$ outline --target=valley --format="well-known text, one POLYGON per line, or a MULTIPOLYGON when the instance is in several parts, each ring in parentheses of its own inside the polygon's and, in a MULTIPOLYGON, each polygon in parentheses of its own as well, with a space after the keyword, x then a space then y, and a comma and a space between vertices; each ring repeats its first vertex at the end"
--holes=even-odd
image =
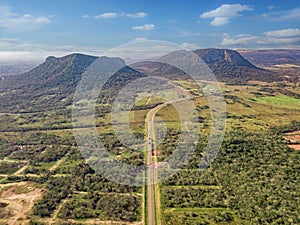
MULTIPOLYGON (((201 88, 183 72, 163 64, 151 63, 136 64, 119 71, 100 94, 95 106, 96 132, 113 159, 135 166, 147 165, 151 168, 145 178, 148 185, 141 187, 117 183, 108 179, 95 171, 82 155, 74 136, 72 118, 72 103, 74 92, 82 74, 96 59, 96 57, 74 54, 60 58, 49 57, 43 64, 25 74, 0 81, 0 224, 27 224, 34 225, 51 224, 60 225, 83 224, 118 224, 201 225, 300 224, 300 218, 298 214, 300 190, 299 175, 300 85, 298 76, 286 78, 284 69, 275 72, 258 68, 232 50, 205 49, 196 51, 216 75, 226 103, 226 131, 224 141, 214 162, 205 169, 201 167, 202 160, 212 126, 211 109, 203 90, 211 90, 212 81, 200 80, 201 88), (164 159, 171 155, 179 142, 182 125, 174 105, 185 108, 186 102, 171 102, 148 93, 132 107, 129 124, 132 131, 141 141, 144 151, 136 151, 123 144, 113 132, 111 117, 112 103, 121 87, 137 79, 152 76, 160 76, 171 80, 177 85, 178 96, 184 92, 188 94, 196 108, 195 120, 200 121, 198 142, 194 143, 195 151, 183 168, 164 180, 154 184, 165 171, 156 167, 163 164, 164 159)), ((85 101, 81 105, 87 105, 92 103, 85 101)), ((75 129, 90 129, 83 126, 75 129)))

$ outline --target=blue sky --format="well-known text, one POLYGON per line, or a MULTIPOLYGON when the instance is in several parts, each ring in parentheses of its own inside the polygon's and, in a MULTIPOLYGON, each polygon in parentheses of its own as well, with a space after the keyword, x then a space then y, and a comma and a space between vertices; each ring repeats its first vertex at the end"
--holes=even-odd
POLYGON ((47 55, 61 55, 76 51, 98 54, 106 50, 128 42, 147 39, 169 41, 190 49, 211 47, 223 48, 300 48, 300 0, 283 1, 279 0, 243 1, 213 1, 191 0, 180 1, 136 0, 88 0, 84 1, 68 0, 1 0, 0 5, 0 61, 21 58, 38 59, 47 55))

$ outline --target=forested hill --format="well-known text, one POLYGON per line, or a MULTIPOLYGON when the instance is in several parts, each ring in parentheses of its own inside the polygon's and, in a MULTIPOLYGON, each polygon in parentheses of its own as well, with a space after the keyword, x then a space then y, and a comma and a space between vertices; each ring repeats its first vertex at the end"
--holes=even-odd
MULTIPOLYGON (((90 65, 98 59, 97 63, 101 63, 101 60, 106 63, 115 63, 121 59, 117 58, 97 57, 79 54, 72 54, 61 58, 57 58, 52 56, 48 57, 45 62, 27 73, 16 76, 5 77, 5 79, 0 81, 0 108, 0 112, 23 111, 27 112, 40 111, 63 107, 72 104, 73 95, 79 82, 81 79, 82 75, 90 65)), ((111 86, 119 86, 133 79, 144 76, 144 75, 128 67, 124 67, 113 76, 108 82, 111 86)))
MULTIPOLYGON (((237 51, 226 49, 213 49, 199 49, 194 51, 209 67, 219 81, 231 83, 244 83, 250 80, 256 80, 270 82, 282 80, 280 74, 262 69, 257 67, 252 64, 247 60, 240 55, 237 51)), ((142 72, 148 75, 163 76, 168 78, 179 79, 187 79, 190 77, 188 75, 176 68, 169 65, 158 62, 143 62, 141 63, 137 63, 133 65, 133 68, 142 72)))

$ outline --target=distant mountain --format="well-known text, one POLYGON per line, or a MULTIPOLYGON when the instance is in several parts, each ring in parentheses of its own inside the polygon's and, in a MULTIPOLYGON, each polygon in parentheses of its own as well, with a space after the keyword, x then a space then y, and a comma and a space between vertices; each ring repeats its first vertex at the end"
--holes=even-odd
MULTIPOLYGON (((275 81, 280 79, 276 73, 268 71, 259 68, 250 63, 250 62, 241 56, 237 51, 226 49, 201 49, 193 51, 205 62, 215 75, 218 80, 221 81, 233 83, 242 83, 246 82, 250 80, 257 80, 270 82, 275 81)), ((137 63, 131 66, 137 70, 148 75, 161 76, 174 79, 187 79, 190 77, 182 71, 169 65, 157 62, 144 62, 140 63, 137 63)))
POLYGON ((238 50, 239 53, 248 60, 254 64, 258 66, 272 66, 286 64, 296 65, 300 65, 300 50, 288 50, 280 49, 276 50, 238 50))
MULTIPOLYGON (((16 111, 23 110, 32 112, 33 111, 41 111, 42 108, 46 109, 63 107, 72 103, 74 93, 83 73, 85 72, 88 67, 98 59, 97 63, 101 65, 101 60, 105 63, 119 63, 121 59, 117 58, 97 57, 79 54, 72 54, 61 58, 57 58, 52 56, 48 57, 45 62, 27 73, 20 75, 11 77, 5 77, 5 80, 0 80, 0 112, 16 111)), ((113 76, 108 82, 107 88, 115 86, 115 89, 130 81, 139 77, 143 77, 144 75, 128 67, 124 67, 113 76)))

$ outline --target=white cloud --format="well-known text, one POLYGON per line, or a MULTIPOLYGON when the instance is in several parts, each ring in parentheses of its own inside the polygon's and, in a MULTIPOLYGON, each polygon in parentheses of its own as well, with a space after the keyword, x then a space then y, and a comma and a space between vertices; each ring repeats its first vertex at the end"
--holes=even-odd
POLYGON ((267 9, 272 10, 276 8, 280 8, 277 6, 271 5, 267 7, 269 8, 267 9))
POLYGON ((233 46, 246 45, 251 44, 256 42, 258 38, 257 36, 251 36, 239 37, 237 36, 233 37, 227 36, 229 37, 224 37, 221 43, 221 45, 226 46, 233 46))
POLYGON ((49 18, 45 17, 39 17, 35 19, 35 22, 41 24, 45 24, 50 23, 50 22, 49 18))
POLYGON ((132 41, 138 42, 147 41, 148 39, 144 37, 139 37, 137 38, 136 38, 132 41))
POLYGON ((3 28, 8 30, 12 32, 22 32, 30 30, 33 30, 40 27, 41 25, 50 23, 51 22, 49 18, 50 17, 42 16, 38 16, 36 17, 28 13, 26 14, 21 15, 17 13, 12 12, 10 8, 5 6, 6 7, 0 7, 0 28, 3 28))
POLYGON ((216 19, 215 17, 211 23, 212 26, 222 26, 228 24, 230 20, 230 18, 226 17, 216 17, 216 19))
POLYGON ((188 50, 193 50, 201 48, 197 45, 193 43, 185 42, 181 44, 181 47, 188 50))
POLYGON ((280 11, 274 12, 260 14, 262 15, 258 17, 258 19, 262 19, 270 21, 278 22, 285 21, 292 21, 290 20, 296 21, 300 19, 300 8, 295 8, 293 9, 280 11))
POLYGON ((130 18, 143 18, 148 16, 148 14, 144 12, 139 12, 134 14, 128 13, 126 14, 125 12, 123 15, 130 18))
POLYGON ((300 36, 300 30, 296 28, 297 29, 293 29, 289 28, 289 29, 278 30, 265 32, 264 35, 270 37, 295 37, 300 36))
POLYGON ((81 47, 69 45, 57 45, 59 46, 51 45, 46 45, 34 43, 29 41, 25 41, 19 38, 15 38, 9 37, 11 38, 0 38, 0 62, 5 62, 10 63, 14 62, 35 61, 39 61, 39 62, 43 61, 46 57, 51 55, 59 57, 76 52, 80 52, 84 54, 100 56, 107 52, 107 49, 100 49, 93 47, 81 47))
POLYGON ((94 17, 97 19, 102 19, 100 18, 104 19, 108 19, 115 18, 119 15, 117 13, 113 12, 106 12, 108 13, 103 13, 94 17))
POLYGON ((89 18, 89 15, 84 15, 81 17, 85 19, 89 18))
POLYGON ((12 12, 10 8, 11 7, 5 6, 0 6, 0 16, 3 17, 12 17, 19 16, 19 14, 15 13, 12 12))
POLYGON ((268 31, 259 36, 249 35, 242 34, 234 36, 233 37, 227 34, 224 37, 221 43, 221 45, 226 46, 234 46, 238 47, 245 46, 243 47, 262 46, 270 46, 291 45, 299 45, 300 43, 300 30, 298 29, 293 29, 289 28, 289 29, 278 30, 272 31, 268 31))
POLYGON ((28 49, 28 50, 32 47, 32 43, 30 42, 23 41, 19 38, 0 38, 0 47, 1 51, 9 50, 13 50, 28 49))
POLYGON ((149 31, 155 29, 155 25, 153 24, 147 24, 140 26, 135 26, 131 28, 134 30, 149 31))
POLYGON ((231 19, 236 17, 241 16, 240 12, 253 10, 253 8, 252 7, 248 5, 234 4, 224 4, 222 5, 216 9, 206 12, 200 15, 200 18, 213 18, 213 20, 211 23, 212 26, 221 26, 229 23, 231 19))
POLYGON ((181 38, 184 37, 184 38, 189 37, 197 37, 203 35, 199 32, 197 32, 186 30, 178 26, 168 26, 168 30, 169 29, 175 33, 175 35, 181 38))
POLYGON ((97 19, 110 19, 120 17, 137 18, 143 18, 148 16, 148 14, 144 12, 132 13, 123 13, 125 12, 121 13, 111 12, 105 12, 107 13, 103 13, 94 17, 97 19))

